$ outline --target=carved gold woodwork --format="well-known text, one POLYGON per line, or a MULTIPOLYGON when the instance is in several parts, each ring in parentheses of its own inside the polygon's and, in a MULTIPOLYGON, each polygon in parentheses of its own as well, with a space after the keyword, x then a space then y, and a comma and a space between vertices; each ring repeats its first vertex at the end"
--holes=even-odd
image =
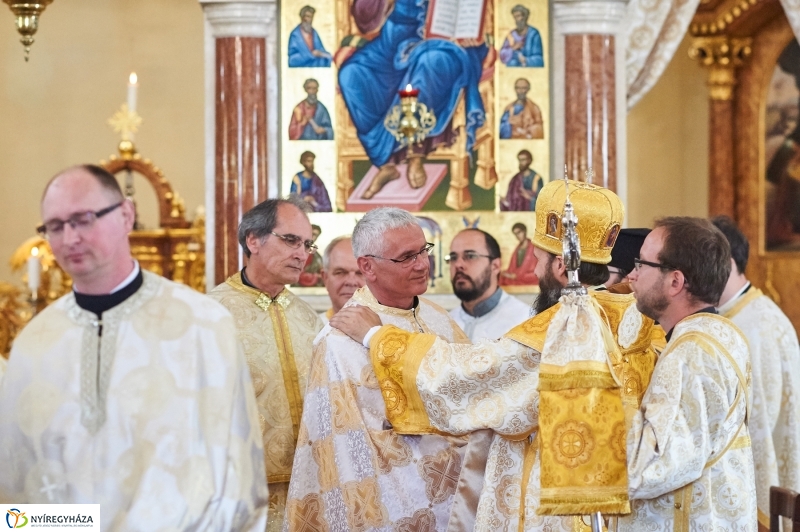
POLYGON ((122 157, 111 156, 109 161, 101 161, 101 166, 113 174, 125 171, 137 172, 145 178, 155 190, 159 209, 159 228, 150 230, 134 230, 129 237, 132 255, 139 261, 142 268, 193 288, 201 292, 205 291, 205 240, 204 215, 199 215, 192 223, 186 219, 184 201, 173 189, 161 170, 148 159, 142 159, 138 153, 126 154, 121 151, 122 157))
POLYGON ((744 65, 752 52, 752 38, 731 38, 725 35, 710 37, 695 37, 689 52, 690 56, 708 69, 709 107, 710 150, 709 155, 709 179, 716 184, 716 192, 709 196, 709 214, 714 215, 722 214, 734 217, 734 177, 733 134, 734 129, 733 106, 734 88, 736 84, 736 69, 744 65))
POLYGON ((733 88, 736 83, 736 78, 734 69, 743 65, 752 52, 752 38, 730 38, 726 36, 717 36, 715 37, 699 37, 695 38, 689 51, 690 57, 697 60, 702 65, 709 68, 708 83, 710 98, 714 100, 733 100, 733 88))
POLYGON ((777 0, 747 0, 748 9, 743 7, 741 0, 710 0, 707 6, 701 5, 690 29, 695 38, 691 54, 709 68, 709 114, 710 214, 728 214, 734 219, 750 241, 751 249, 747 272, 751 281, 773 299, 789 317, 796 329, 800 330, 800 300, 793 296, 800 291, 800 252, 772 252, 766 250, 766 191, 765 112, 768 89, 779 56, 790 41, 795 38, 777 0))

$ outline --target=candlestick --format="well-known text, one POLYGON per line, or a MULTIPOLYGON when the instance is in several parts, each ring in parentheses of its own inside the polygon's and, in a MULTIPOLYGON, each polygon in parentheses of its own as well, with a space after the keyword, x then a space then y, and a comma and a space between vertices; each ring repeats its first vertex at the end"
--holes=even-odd
POLYGON ((419 89, 414 89, 410 83, 405 86, 405 88, 398 91, 401 98, 405 98, 412 97, 416 98, 419 94, 419 89))
POLYGON ((136 111, 137 98, 138 80, 137 74, 134 72, 132 72, 129 77, 128 89, 127 98, 128 110, 132 112, 136 111))
POLYGON ((27 261, 28 287, 34 300, 37 299, 38 291, 40 284, 40 278, 41 266, 39 258, 39 251, 37 247, 32 247, 31 254, 27 261))

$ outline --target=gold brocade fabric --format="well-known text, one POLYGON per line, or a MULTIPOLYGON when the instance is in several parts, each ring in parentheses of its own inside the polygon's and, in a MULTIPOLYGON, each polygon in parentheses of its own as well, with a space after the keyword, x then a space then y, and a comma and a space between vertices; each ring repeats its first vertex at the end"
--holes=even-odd
POLYGON ((752 450, 746 418, 750 383, 750 362, 747 342, 739 329, 725 318, 707 312, 687 316, 674 327, 670 341, 660 356, 640 408, 632 418, 627 440, 629 488, 632 513, 619 519, 619 531, 640 531, 669 532, 674 530, 757 531, 756 492, 752 450))
MULTIPOLYGON (((399 374, 378 376, 373 370, 368 350, 334 328, 326 327, 316 342, 288 498, 284 530, 288 532, 358 531, 435 532, 471 530, 475 512, 483 478, 482 472, 468 468, 473 440, 435 434, 400 435, 387 420, 390 412, 402 412, 404 404, 401 394, 387 394, 393 382, 402 383, 405 377, 399 374), (451 512, 462 507, 461 529, 448 528, 451 512), (459 498, 471 494, 472 505, 459 506, 459 498), (469 471, 469 480, 462 476, 463 470, 469 471)), ((424 332, 423 336, 440 337, 449 342, 468 342, 467 338, 443 309, 423 299, 411 311, 380 305, 365 286, 356 292, 347 305, 363 305, 377 313, 384 324, 394 325, 395 330, 424 332)), ((399 364, 407 353, 392 351, 399 364)))
POLYGON ((624 411, 618 385, 611 371, 609 354, 618 353, 618 349, 590 295, 568 295, 562 297, 560 308, 550 322, 541 356, 539 384, 540 396, 539 436, 541 459, 541 496, 537 513, 544 515, 571 515, 598 512, 619 514, 631 511, 627 496, 626 428, 624 411))
POLYGON ((299 428, 314 338, 324 325, 312 308, 286 288, 275 299, 242 283, 241 273, 237 273, 207 294, 218 301, 230 311, 236 324, 238 337, 243 346, 255 391, 263 442, 267 476, 271 492, 269 520, 269 530, 278 530, 283 519, 285 495, 288 487, 299 428))
MULTIPOLYGON (((382 364, 380 351, 384 351, 383 360, 391 360, 393 352, 402 351, 408 363, 397 366, 393 373, 409 405, 420 399, 425 408, 427 420, 416 413, 408 419, 421 425, 428 421, 435 430, 451 434, 466 434, 476 430, 491 429, 494 433, 486 468, 485 481, 476 517, 475 531, 577 532, 584 529, 580 517, 540 516, 535 513, 540 504, 540 447, 546 445, 538 435, 540 402, 539 386, 540 352, 544 347, 547 328, 562 305, 556 305, 513 329, 504 338, 494 341, 483 340, 472 345, 449 344, 437 338, 429 347, 420 334, 389 334, 395 329, 383 328, 371 341, 371 355, 376 366, 382 364)), ((623 321, 626 332, 632 323, 648 324, 647 319, 637 320, 631 315, 636 309, 632 298, 623 297, 604 304, 620 306, 619 311, 600 313, 623 317, 611 328, 616 337, 623 321)), ((632 330, 622 338, 638 338, 646 333, 632 330)), ((602 382, 612 383, 606 362, 602 382)))

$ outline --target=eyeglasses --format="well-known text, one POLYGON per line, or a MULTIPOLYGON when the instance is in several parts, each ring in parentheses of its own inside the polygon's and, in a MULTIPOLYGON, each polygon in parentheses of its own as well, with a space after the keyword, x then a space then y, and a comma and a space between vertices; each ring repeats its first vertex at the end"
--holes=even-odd
POLYGON ((668 270, 674 270, 675 268, 659 263, 642 260, 638 258, 634 258, 634 267, 636 271, 640 271, 642 266, 648 266, 661 269, 668 270))
POLYGON ((50 240, 59 238, 63 236, 64 226, 68 223, 72 229, 79 232, 85 231, 92 227, 96 220, 109 213, 121 206, 125 202, 123 201, 97 211, 90 211, 75 213, 68 220, 53 219, 37 227, 36 230, 43 238, 50 240))
MULTIPOLYGON (((472 262, 482 257, 492 260, 495 258, 490 255, 480 254, 476 252, 472 251, 465 251, 460 257, 466 262, 472 262)), ((447 263, 454 262, 458 261, 459 257, 458 253, 452 252, 444 257, 444 261, 447 263)))
POLYGON ((400 264, 404 267, 409 267, 416 262, 418 257, 422 255, 429 255, 434 246, 434 243, 426 243, 424 247, 420 251, 410 254, 398 259, 387 258, 374 255, 365 255, 365 256, 383 260, 388 260, 395 263, 400 264))
POLYGON ((281 235, 271 231, 270 234, 279 238, 288 246, 294 249, 298 249, 302 244, 308 254, 313 254, 318 248, 312 240, 304 240, 299 236, 291 234, 287 234, 281 235))

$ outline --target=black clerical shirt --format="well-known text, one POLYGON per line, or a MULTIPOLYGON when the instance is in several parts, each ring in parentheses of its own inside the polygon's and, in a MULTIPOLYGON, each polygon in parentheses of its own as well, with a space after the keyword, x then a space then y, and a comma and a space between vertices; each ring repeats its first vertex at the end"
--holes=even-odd
POLYGON ((74 291, 76 302, 82 309, 95 313, 101 319, 104 312, 122 303, 138 291, 141 287, 143 283, 143 275, 140 268, 137 274, 132 281, 120 289, 110 294, 94 295, 84 294, 74 291))

